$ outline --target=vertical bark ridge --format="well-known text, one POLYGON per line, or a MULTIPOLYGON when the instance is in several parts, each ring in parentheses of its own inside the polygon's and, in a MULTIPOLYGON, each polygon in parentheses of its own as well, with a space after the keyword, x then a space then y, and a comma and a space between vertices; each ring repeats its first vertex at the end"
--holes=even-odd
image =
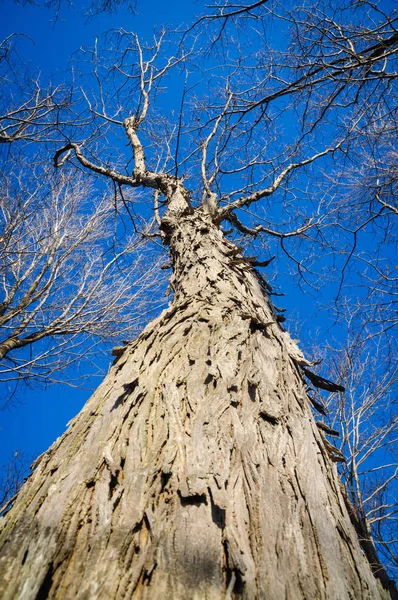
POLYGON ((329 458, 311 412, 298 366, 305 363, 301 351, 279 325, 259 277, 233 244, 226 240, 205 212, 198 210, 184 215, 168 215, 165 229, 174 265, 172 305, 129 346, 62 437, 37 461, 36 468, 8 513, 2 520, 0 575, 1 598, 109 599, 114 598, 219 600, 230 598, 278 600, 282 598, 357 599, 390 598, 373 576, 357 540, 341 496, 335 467, 329 458))

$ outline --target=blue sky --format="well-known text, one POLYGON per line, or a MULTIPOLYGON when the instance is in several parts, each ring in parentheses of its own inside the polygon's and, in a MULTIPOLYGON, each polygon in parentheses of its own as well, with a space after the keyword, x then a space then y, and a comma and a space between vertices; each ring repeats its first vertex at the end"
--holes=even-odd
MULTIPOLYGON (((154 27, 189 23, 198 10, 194 3, 181 1, 165 2, 158 0, 141 3, 134 15, 127 8, 120 8, 116 14, 103 14, 91 19, 87 19, 74 9, 65 5, 60 13, 58 20, 54 21, 54 16, 46 9, 29 5, 24 7, 18 6, 9 0, 3 0, 0 4, 0 34, 2 39, 11 33, 23 33, 30 37, 33 42, 26 42, 29 49, 25 55, 31 58, 32 63, 39 66, 43 74, 53 73, 65 69, 68 58, 81 46, 90 46, 96 36, 112 28, 122 28, 135 31, 144 37, 151 36, 154 27)), ((84 4, 76 1, 76 5, 84 4)))

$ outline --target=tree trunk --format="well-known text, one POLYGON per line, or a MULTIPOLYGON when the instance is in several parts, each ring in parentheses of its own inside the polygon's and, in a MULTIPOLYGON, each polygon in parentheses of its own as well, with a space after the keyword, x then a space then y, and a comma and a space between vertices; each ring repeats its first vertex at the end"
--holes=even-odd
POLYGON ((303 356, 287 334, 279 326, 259 276, 234 245, 228 242, 203 208, 192 211, 169 212, 163 222, 173 261, 174 301, 119 358, 107 377, 66 431, 38 461, 34 471, 3 520, 1 536, 0 589, 2 599, 179 599, 347 599, 378 599, 390 597, 375 578, 357 540, 340 492, 337 474, 311 412, 298 365, 303 356))

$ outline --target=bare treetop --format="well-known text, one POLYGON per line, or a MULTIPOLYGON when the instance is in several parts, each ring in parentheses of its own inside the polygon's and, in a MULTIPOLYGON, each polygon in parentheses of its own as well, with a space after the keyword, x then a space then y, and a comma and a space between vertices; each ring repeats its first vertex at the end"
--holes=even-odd
MULTIPOLYGON (((152 44, 142 44, 135 34, 121 30, 100 38, 92 52, 84 53, 84 60, 91 59, 93 78, 89 77, 85 62, 82 100, 92 120, 88 129, 64 130, 68 142, 57 150, 54 161, 59 166, 74 155, 80 165, 108 178, 119 186, 147 187, 167 196, 167 187, 183 181, 193 205, 205 204, 218 222, 227 221, 243 235, 279 238, 284 250, 293 256, 302 274, 307 270, 303 254, 294 247, 288 249, 284 240, 296 238, 300 247, 319 245, 329 253, 327 228, 344 241, 348 257, 360 231, 379 219, 390 220, 397 212, 390 190, 395 180, 394 167, 386 168, 385 157, 392 166, 394 139, 397 131, 394 111, 398 40, 395 28, 396 19, 369 5, 361 14, 361 22, 355 7, 343 7, 336 11, 298 7, 275 7, 270 3, 258 3, 253 27, 240 33, 241 20, 234 19, 217 42, 211 40, 218 31, 217 20, 199 21, 185 37, 183 46, 174 42, 171 34, 161 33, 152 44), (367 179, 368 202, 354 203, 347 214, 348 199, 340 184, 342 177, 356 176, 359 168, 367 179), (169 88, 179 92, 179 107, 170 109, 169 88), (209 53, 200 31, 203 25, 213 50, 209 53), (132 156, 118 143, 124 135, 132 156), (104 157, 101 147, 106 138, 107 153, 104 157), (305 185, 311 176, 311 189, 305 185), (386 140, 392 151, 386 152, 386 140)), ((246 15, 251 20, 251 9, 246 15)))

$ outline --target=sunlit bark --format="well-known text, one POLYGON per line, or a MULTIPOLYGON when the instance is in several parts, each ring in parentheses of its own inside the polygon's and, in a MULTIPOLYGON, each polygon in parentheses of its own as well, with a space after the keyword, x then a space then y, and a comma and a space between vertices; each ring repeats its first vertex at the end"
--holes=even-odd
POLYGON ((172 255, 174 301, 118 358, 110 373, 62 437, 37 462, 36 469, 3 520, 1 538, 0 587, 2 598, 118 598, 277 599, 284 598, 373 599, 390 597, 375 578, 357 540, 341 495, 335 467, 311 413, 299 365, 306 363, 296 345, 280 327, 266 293, 266 285, 234 245, 228 242, 205 208, 192 210, 177 186, 161 225, 172 255))

